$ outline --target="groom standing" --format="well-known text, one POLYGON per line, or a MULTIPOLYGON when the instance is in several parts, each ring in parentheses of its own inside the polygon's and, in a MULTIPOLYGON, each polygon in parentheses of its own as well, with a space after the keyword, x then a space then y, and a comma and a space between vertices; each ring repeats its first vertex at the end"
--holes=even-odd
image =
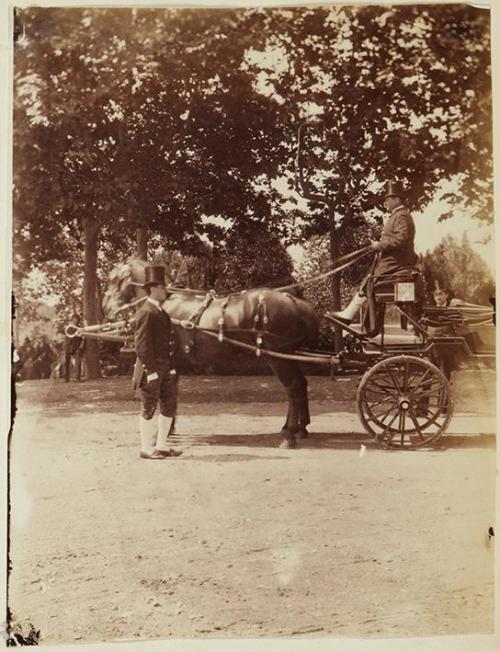
POLYGON ((142 412, 140 418, 141 458, 154 460, 180 456, 183 452, 168 448, 167 439, 174 421, 177 405, 177 382, 174 358, 174 342, 170 318, 161 306, 167 297, 165 282, 165 269, 161 266, 148 266, 145 270, 145 282, 143 286, 148 296, 136 315, 135 330, 135 346, 137 357, 133 381, 134 389, 141 388, 142 412), (160 403, 160 412, 157 434, 153 418, 158 402, 160 403))

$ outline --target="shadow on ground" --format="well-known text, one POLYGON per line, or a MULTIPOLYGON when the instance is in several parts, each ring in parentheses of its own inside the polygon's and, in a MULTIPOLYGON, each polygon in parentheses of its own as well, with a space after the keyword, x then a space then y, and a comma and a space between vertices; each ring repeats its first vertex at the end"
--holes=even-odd
MULTIPOLYGON (((357 433, 311 433, 308 439, 301 439, 297 441, 297 449, 311 450, 322 449, 348 449, 357 450, 362 445, 368 449, 381 450, 388 452, 398 452, 399 449, 388 449, 365 434, 357 433)), ((224 435, 210 435, 193 437, 189 436, 175 435, 173 441, 180 446, 185 442, 193 445, 260 448, 278 448, 282 438, 275 434, 254 434, 250 435, 230 434, 224 435)), ((444 451, 451 449, 495 448, 495 436, 487 434, 476 434, 472 435, 445 435, 432 446, 424 447, 425 450, 444 451)))

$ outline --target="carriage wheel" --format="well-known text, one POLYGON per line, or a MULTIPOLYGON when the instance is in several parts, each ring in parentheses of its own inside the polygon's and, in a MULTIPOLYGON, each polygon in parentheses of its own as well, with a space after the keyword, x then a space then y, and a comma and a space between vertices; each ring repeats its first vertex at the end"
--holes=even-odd
POLYGON ((411 449, 428 445, 436 441, 447 427, 451 418, 453 408, 448 381, 438 368, 427 360, 412 356, 402 355, 382 360, 365 373, 358 388, 357 397, 357 411, 363 425, 368 432, 387 447, 411 449))

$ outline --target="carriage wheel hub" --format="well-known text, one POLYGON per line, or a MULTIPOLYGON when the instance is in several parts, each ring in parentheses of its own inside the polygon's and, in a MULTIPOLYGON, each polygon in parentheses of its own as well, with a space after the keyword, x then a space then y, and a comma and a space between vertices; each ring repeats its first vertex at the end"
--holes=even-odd
POLYGON ((408 400, 409 399, 405 397, 400 399, 399 404, 400 409, 401 409, 405 411, 409 409, 410 407, 410 401, 408 400))

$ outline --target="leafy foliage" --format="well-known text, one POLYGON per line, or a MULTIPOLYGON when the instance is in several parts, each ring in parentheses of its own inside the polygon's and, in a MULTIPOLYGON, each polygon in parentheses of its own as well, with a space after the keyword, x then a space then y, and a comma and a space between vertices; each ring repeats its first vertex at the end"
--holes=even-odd
MULTIPOLYGON (((307 281, 326 273, 332 269, 332 262, 330 252, 330 242, 328 236, 321 236, 317 235, 310 238, 303 248, 303 259, 298 268, 298 278, 302 281, 307 281)), ((334 296, 335 288, 331 281, 331 276, 312 283, 307 283, 302 286, 304 298, 313 305, 319 316, 334 309, 334 296)), ((341 301, 343 305, 347 304, 369 269, 370 257, 365 257, 341 273, 345 280, 342 284, 341 301)), ((331 349, 333 345, 332 327, 329 322, 321 322, 320 337, 321 344, 327 348, 331 349)), ((351 242, 351 250, 361 248, 365 243, 364 233, 358 233, 358 238, 351 242)))
POLYGON ((480 256, 472 248, 465 233, 461 242, 452 236, 445 237, 435 249, 426 253, 422 258, 422 267, 426 284, 428 301, 432 304, 432 294, 436 280, 441 287, 448 288, 454 297, 473 303, 489 306, 489 299, 495 295, 495 282, 487 265, 480 256))
MULTIPOLYGON (((338 227, 349 229, 358 224, 364 211, 371 212, 380 200, 376 184, 395 177, 406 183, 410 208, 420 208, 432 200, 436 186, 441 180, 454 178, 458 189, 452 200, 475 206, 475 217, 492 222, 491 74, 488 13, 470 7, 454 5, 435 7, 373 7, 324 9, 312 23, 298 17, 294 24, 293 53, 289 55, 291 71, 299 65, 310 73, 310 83, 304 87, 303 79, 296 79, 295 92, 321 113, 321 118, 306 129, 305 136, 310 186, 334 203, 338 227), (441 46, 446 33, 446 47, 441 46)), ((310 231, 327 232, 327 215, 324 211, 310 226, 310 231)), ((286 75, 277 92, 287 93, 286 75)))
POLYGON ((221 294, 253 288, 262 287, 276 287, 283 286, 293 283, 293 262, 277 235, 262 226, 255 226, 250 222, 243 225, 239 225, 230 232, 223 248, 219 253, 218 271, 216 285, 216 290, 221 294))
MULTIPOLYGON (((325 233, 335 238, 340 252, 346 251, 377 220, 380 183, 395 176, 407 183, 410 207, 422 207, 432 200, 439 181, 455 179, 454 203, 465 203, 479 220, 492 220, 491 103, 488 12, 465 5, 383 6, 223 9, 108 9, 27 7, 17 12, 27 34, 15 48, 14 203, 16 257, 20 271, 48 261, 69 261, 76 270, 87 252, 83 286, 86 306, 97 298, 96 275, 111 261, 132 253, 134 229, 145 226, 167 247, 184 256, 205 257, 207 240, 216 248, 227 237, 220 288, 240 288, 282 279, 291 269, 277 242, 294 242, 325 233), (302 200, 294 187, 298 127, 313 113, 321 117, 303 128, 304 148, 300 164, 309 193, 323 198, 322 202, 302 200), (267 272, 256 269, 255 260, 276 245, 277 259, 266 255, 267 272), (239 226, 241 236, 218 223, 219 216, 239 226), (89 248, 99 252, 94 260, 89 248)), ((98 318, 95 308, 88 308, 91 319, 98 318)))
MULTIPOLYGON (((376 183, 397 176, 409 183, 411 207, 421 206, 431 200, 437 181, 454 176, 458 184, 457 201, 466 198, 481 219, 491 219, 491 109, 488 13, 463 5, 442 6, 346 7, 227 10, 134 10, 29 8, 20 12, 30 38, 16 47, 16 217, 30 229, 30 247, 40 255, 57 254, 59 224, 74 232, 82 213, 102 221, 107 237, 120 246, 120 236, 130 223, 145 223, 187 252, 195 253, 202 233, 214 240, 224 234, 213 224, 206 224, 201 216, 250 217, 281 225, 282 235, 292 238, 295 225, 284 226, 293 209, 284 207, 281 193, 270 181, 280 177, 292 185, 297 127, 309 111, 321 113, 321 122, 306 129, 308 182, 326 197, 334 200, 338 222, 349 229, 364 222, 363 211, 371 211, 378 202, 376 183), (21 192, 29 180, 32 193, 21 192)), ((301 209, 296 195, 288 199, 304 217, 303 235, 327 232, 330 216, 319 206, 301 209)))
POLYGON ((210 246, 205 245, 203 255, 197 256, 190 256, 182 255, 178 250, 169 250, 159 249, 155 254, 152 261, 155 264, 164 265, 166 272, 166 276, 170 284, 177 287, 184 287, 194 289, 209 290, 214 287, 217 271, 213 251, 210 246))

